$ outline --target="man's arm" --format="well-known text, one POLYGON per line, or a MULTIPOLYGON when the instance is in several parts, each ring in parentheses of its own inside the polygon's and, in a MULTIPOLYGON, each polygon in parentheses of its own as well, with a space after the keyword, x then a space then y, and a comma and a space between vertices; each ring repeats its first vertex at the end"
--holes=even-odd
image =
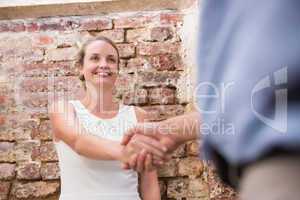
MULTIPOLYGON (((197 139, 199 135, 200 131, 200 116, 198 112, 192 112, 187 114, 171 118, 161 122, 145 123, 141 123, 132 129, 129 130, 124 136, 121 144, 126 145, 132 138, 136 134, 140 134, 148 136, 154 138, 159 139, 163 137, 167 137, 173 140, 177 143, 181 144, 187 141, 197 139)), ((173 149, 168 149, 171 150, 173 149)))
MULTIPOLYGON (((193 140, 197 138, 200 132, 200 117, 198 112, 191 112, 191 113, 175 117, 161 122, 155 123, 143 123, 139 124, 135 127, 127 132, 124 137, 121 143, 123 145, 127 145, 132 139, 139 140, 136 136, 141 135, 148 136, 142 139, 145 144, 149 141, 149 144, 153 138, 158 141, 168 149, 165 153, 164 158, 170 158, 170 155, 182 144, 190 140, 193 140)), ((132 168, 138 171, 148 168, 146 166, 142 167, 136 167, 144 165, 145 161, 145 155, 141 154, 140 156, 133 158, 130 162, 124 163, 124 168, 132 168)), ((163 164, 160 160, 160 162, 158 163, 152 163, 157 166, 163 164)), ((141 151, 137 148, 137 152, 141 151)), ((169 159, 165 159, 166 162, 169 159)))

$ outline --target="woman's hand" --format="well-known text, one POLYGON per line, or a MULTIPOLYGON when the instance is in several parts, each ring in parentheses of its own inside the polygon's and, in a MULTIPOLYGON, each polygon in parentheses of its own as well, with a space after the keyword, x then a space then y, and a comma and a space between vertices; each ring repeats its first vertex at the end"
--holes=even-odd
POLYGON ((152 170, 162 165, 171 159, 171 153, 182 143, 177 139, 176 135, 167 134, 163 134, 159 132, 166 132, 157 128, 158 123, 147 123, 143 124, 140 124, 135 127, 127 132, 124 136, 121 144, 133 148, 131 151, 136 153, 130 155, 126 162, 124 162, 123 167, 125 169, 133 169, 139 172, 148 171, 152 170), (156 150, 152 147, 156 146, 156 150), (163 150, 158 152, 158 149, 163 150), (135 145, 130 144, 134 143, 135 145))
POLYGON ((157 164, 163 163, 167 158, 166 156, 167 148, 158 141, 156 139, 139 134, 137 134, 132 136, 129 141, 128 139, 127 142, 122 142, 123 148, 122 153, 122 157, 121 161, 126 165, 122 168, 126 168, 125 169, 129 168, 133 169, 137 171, 142 171, 146 169, 148 170, 152 170, 153 169, 152 165, 153 161, 157 164), (144 166, 144 162, 147 163, 147 167, 144 166))

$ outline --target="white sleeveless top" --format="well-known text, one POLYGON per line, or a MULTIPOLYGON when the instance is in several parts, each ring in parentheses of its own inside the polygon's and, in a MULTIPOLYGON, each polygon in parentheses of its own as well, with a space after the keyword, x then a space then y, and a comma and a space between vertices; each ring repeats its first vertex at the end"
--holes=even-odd
MULTIPOLYGON (((61 179, 61 189, 60 200, 81 200, 85 199, 90 200, 140 200, 138 189, 138 176, 136 172, 132 170, 123 170, 121 167, 121 162, 115 161, 93 160, 79 155, 63 142, 59 141, 54 143, 58 154, 61 179)), ((134 107, 121 105, 118 113, 113 119, 101 119, 92 114, 85 108, 81 102, 76 100, 77 101, 69 101, 74 107, 77 117, 82 125, 86 129, 87 133, 115 141, 121 141, 123 135, 126 130, 134 126, 137 122, 134 107)))

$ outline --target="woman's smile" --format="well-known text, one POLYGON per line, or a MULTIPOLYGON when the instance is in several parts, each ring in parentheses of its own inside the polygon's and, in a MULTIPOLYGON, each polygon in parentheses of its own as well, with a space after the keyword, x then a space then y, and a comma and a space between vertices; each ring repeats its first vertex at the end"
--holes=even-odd
POLYGON ((112 72, 110 71, 98 71, 93 73, 94 75, 95 76, 100 77, 104 77, 104 78, 112 76, 112 72))

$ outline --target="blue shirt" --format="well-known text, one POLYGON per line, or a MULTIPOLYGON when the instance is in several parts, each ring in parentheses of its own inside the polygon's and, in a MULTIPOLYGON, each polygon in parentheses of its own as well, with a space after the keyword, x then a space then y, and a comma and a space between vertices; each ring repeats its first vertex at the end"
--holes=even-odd
POLYGON ((218 152, 226 162, 233 166, 238 166, 258 159, 275 148, 280 148, 290 150, 300 150, 300 35, 300 0, 201 0, 202 10, 198 58, 199 62, 198 83, 196 90, 196 96, 198 108, 202 115, 203 121, 201 128, 204 139, 204 149, 206 156, 210 157, 213 151, 218 152))

